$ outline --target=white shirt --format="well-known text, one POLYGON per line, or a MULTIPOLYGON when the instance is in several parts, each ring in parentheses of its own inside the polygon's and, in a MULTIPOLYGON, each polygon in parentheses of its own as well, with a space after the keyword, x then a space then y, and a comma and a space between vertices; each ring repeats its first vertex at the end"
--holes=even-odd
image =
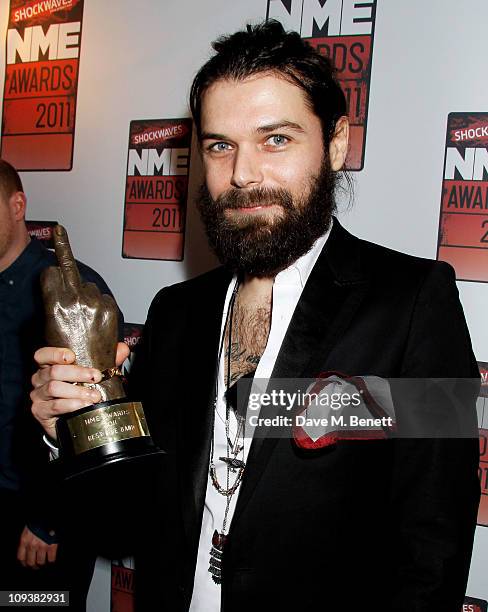
MULTIPOLYGON (((254 379, 269 379, 292 316, 311 271, 331 231, 329 230, 315 242, 310 251, 276 276, 273 284, 271 323, 267 344, 254 375, 254 379)), ((221 586, 213 582, 212 576, 208 570, 212 537, 215 530, 222 531, 227 498, 216 491, 209 476, 207 485, 193 591, 190 612, 219 612, 221 608, 221 586)), ((217 458, 226 455, 225 412, 226 414, 224 367, 225 362, 224 351, 221 351, 217 384, 217 396, 214 439, 214 461, 219 483, 226 489, 226 464, 217 458)), ((219 347, 221 342, 230 301, 236 282, 235 276, 229 284, 223 311, 219 347)), ((239 493, 239 488, 232 497, 227 518, 226 533, 230 525, 239 493)), ((237 422, 231 410, 230 433, 231 440, 235 438, 237 422)), ((244 460, 246 462, 251 440, 244 439, 244 460)), ((230 472, 230 486, 235 481, 236 473, 230 472)))

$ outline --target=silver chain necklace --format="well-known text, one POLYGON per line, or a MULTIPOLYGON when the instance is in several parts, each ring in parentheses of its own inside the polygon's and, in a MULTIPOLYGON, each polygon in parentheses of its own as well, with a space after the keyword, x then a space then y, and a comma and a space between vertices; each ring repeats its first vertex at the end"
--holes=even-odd
MULTIPOLYGON (((244 453, 244 421, 239 419, 237 433, 233 444, 230 439, 230 412, 229 401, 226 393, 226 414, 225 421, 226 443, 226 456, 218 458, 226 464, 226 483, 225 488, 219 483, 214 461, 215 431, 215 419, 214 421, 211 445, 209 470, 212 484, 218 493, 226 497, 226 507, 221 531, 214 530, 210 552, 209 566, 208 570, 212 576, 213 581, 217 584, 222 584, 222 566, 224 550, 228 536, 226 532, 228 515, 231 501, 241 482, 245 470, 244 453), (230 485, 231 472, 236 474, 234 482, 230 485), (242 459, 237 458, 242 452, 242 459)), ((228 393, 231 370, 231 356, 233 317, 235 303, 239 286, 239 282, 237 280, 230 300, 222 337, 221 345, 219 349, 218 364, 220 364, 223 347, 225 343, 225 334, 228 325, 229 333, 227 359, 227 370, 226 391, 228 393)), ((217 402, 217 381, 216 384, 214 406, 214 420, 217 402)))

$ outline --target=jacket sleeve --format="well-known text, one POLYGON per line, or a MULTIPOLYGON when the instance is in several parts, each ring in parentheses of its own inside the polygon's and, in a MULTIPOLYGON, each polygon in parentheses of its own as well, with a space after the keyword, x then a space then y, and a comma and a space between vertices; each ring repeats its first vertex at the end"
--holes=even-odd
MULTIPOLYGON (((392 491, 392 522, 396 533, 394 554, 395 582, 392 586, 392 609, 396 612, 415 612, 426 611, 459 612, 462 608, 468 576, 480 494, 480 487, 478 478, 479 444, 477 437, 466 438, 454 437, 395 439, 394 468, 392 491)), ((407 344, 404 355, 401 375, 405 378, 427 378, 474 379, 463 397, 467 418, 476 418, 476 398, 479 387, 479 374, 457 289, 453 268, 447 264, 440 262, 433 264, 418 293, 412 316, 407 344)))
POLYGON ((143 330, 141 339, 136 348, 134 358, 128 378, 129 388, 129 395, 131 399, 143 402, 148 388, 148 383, 149 371, 153 354, 152 344, 154 333, 154 327, 158 325, 157 316, 161 308, 160 305, 163 300, 166 293, 165 289, 160 290, 151 303, 143 330))

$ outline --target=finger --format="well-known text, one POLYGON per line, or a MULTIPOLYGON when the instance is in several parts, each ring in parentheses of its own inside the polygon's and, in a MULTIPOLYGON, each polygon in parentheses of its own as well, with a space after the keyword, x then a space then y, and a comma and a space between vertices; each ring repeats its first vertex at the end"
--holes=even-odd
POLYGON ((56 424, 58 419, 61 415, 68 414, 75 411, 92 405, 93 401, 59 399, 46 402, 37 401, 33 404, 31 410, 34 417, 39 423, 44 430, 51 439, 57 440, 57 433, 56 424))
POLYGON ((70 383, 56 380, 52 380, 47 383, 39 387, 33 392, 31 397, 36 401, 48 401, 58 399, 75 400, 88 401, 92 402, 96 400, 99 400, 100 394, 97 390, 81 385, 74 385, 70 383))
POLYGON ((103 299, 103 295, 98 286, 93 282, 83 282, 83 294, 86 299, 90 299, 98 301, 103 299))
POLYGON ((100 371, 95 368, 88 368, 83 366, 67 365, 69 366, 56 365, 52 366, 46 366, 41 368, 33 375, 31 380, 34 388, 40 387, 52 381, 62 381, 70 383, 75 382, 93 384, 101 381, 102 375, 100 371))
POLYGON ((115 300, 111 295, 107 294, 102 294, 102 300, 107 310, 107 311, 111 312, 115 314, 118 313, 118 308, 117 304, 115 300))
POLYGON ((53 423, 50 421, 64 414, 72 412, 91 405, 95 402, 91 399, 68 399, 63 398, 59 399, 53 399, 46 401, 39 400, 33 403, 32 408, 32 412, 35 418, 44 426, 45 424, 50 428, 52 428, 53 423))
POLYGON ((60 225, 56 225, 53 232, 54 245, 56 254, 66 288, 70 288, 77 292, 78 292, 81 287, 81 280, 77 265, 72 253, 67 233, 64 227, 60 225))
POLYGON ((37 350, 34 355, 34 360, 41 366, 48 365, 73 363, 76 357, 73 351, 66 348, 44 347, 37 350))
POLYGON ((26 558, 27 550, 25 544, 21 541, 19 545, 17 553, 17 557, 18 561, 22 564, 22 566, 26 567, 26 558))
POLYGON ((48 562, 53 563, 56 561, 57 552, 58 544, 52 544, 48 546, 47 553, 47 558, 48 562))
POLYGON ((42 291, 44 299, 48 299, 51 293, 57 293, 62 286, 63 280, 62 274, 60 268, 57 266, 51 266, 44 269, 41 274, 40 281, 42 291))
POLYGON ((36 550, 34 547, 30 546, 27 548, 26 557, 26 566, 32 569, 38 569, 36 561, 36 550))
POLYGON ((36 558, 36 562, 39 567, 44 566, 46 562, 47 551, 45 546, 41 546, 37 548, 36 558))
POLYGON ((116 361, 116 365, 119 366, 128 358, 130 354, 130 349, 129 347, 126 343, 120 342, 117 344, 116 361))

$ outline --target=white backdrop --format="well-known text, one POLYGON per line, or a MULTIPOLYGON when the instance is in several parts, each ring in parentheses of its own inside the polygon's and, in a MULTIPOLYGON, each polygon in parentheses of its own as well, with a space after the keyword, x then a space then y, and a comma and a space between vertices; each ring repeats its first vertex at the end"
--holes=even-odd
MULTIPOLYGON (((28 219, 61 220, 68 229, 76 256, 99 271, 108 282, 118 300, 128 322, 143 322, 151 299, 160 287, 188 278, 215 265, 193 207, 193 195, 202 175, 196 151, 192 155, 185 258, 182 263, 122 259, 121 253, 125 176, 129 123, 133 119, 183 117, 188 115, 187 96, 192 77, 210 52, 210 41, 219 35, 239 29, 248 21, 259 21, 266 16, 266 0, 137 0, 85 0, 78 94, 73 170, 69 172, 26 172, 22 174, 29 205, 28 219)), ((488 111, 488 81, 486 77, 486 30, 488 7, 486 0, 378 0, 373 57, 364 171, 355 174, 355 206, 342 216, 343 223, 358 236, 419 256, 435 258, 436 251, 447 115, 454 111, 488 111)), ((488 326, 483 323, 488 300, 488 283, 458 282, 477 360, 488 361, 488 326)), ((488 600, 488 585, 484 577, 488 561, 488 527, 478 527, 467 595, 488 600)), ((109 609, 108 563, 100 561, 90 594, 89 610, 105 612, 109 609)), ((5 37, 9 3, 3 0, 0 5, 0 31, 5 37)), ((3 84, 6 47, 0 43, 0 80, 3 84)))

